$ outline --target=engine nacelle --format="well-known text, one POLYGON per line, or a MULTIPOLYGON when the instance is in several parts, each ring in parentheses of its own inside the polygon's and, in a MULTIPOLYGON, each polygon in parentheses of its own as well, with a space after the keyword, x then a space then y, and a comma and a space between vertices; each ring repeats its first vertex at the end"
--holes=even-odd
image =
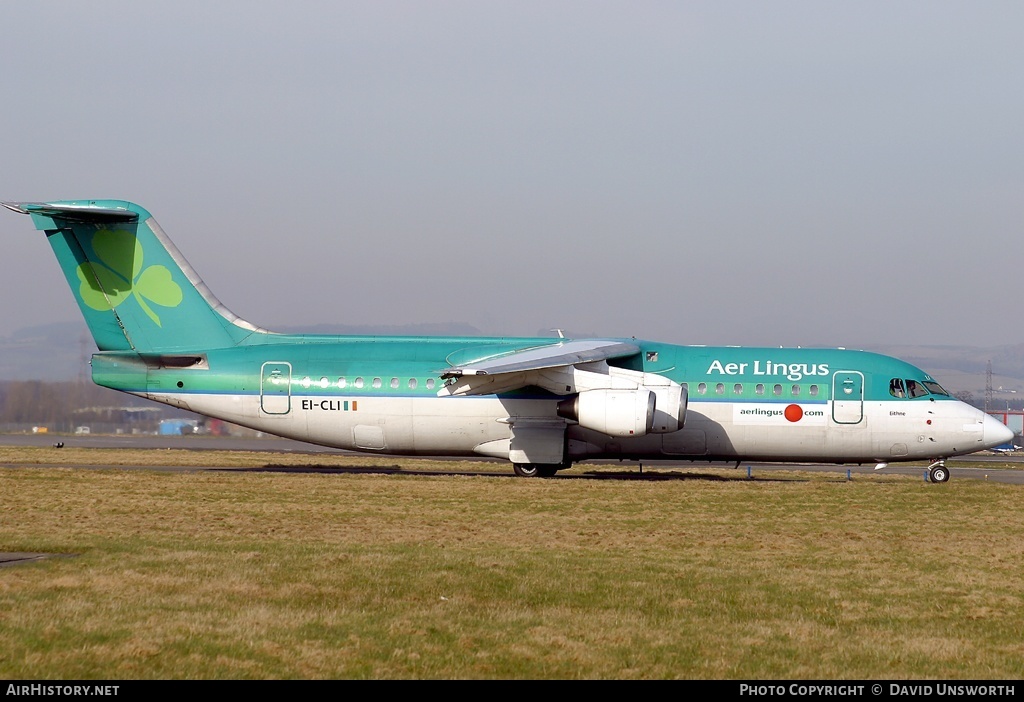
POLYGON ((656 397, 656 408, 653 425, 649 432, 657 434, 675 432, 683 427, 688 401, 688 396, 686 391, 680 384, 674 383, 668 386, 660 386, 652 388, 656 397))
POLYGON ((645 388, 632 390, 598 389, 583 391, 576 396, 559 402, 557 412, 558 416, 576 421, 580 426, 609 435, 623 437, 642 436, 650 432, 654 424, 656 403, 655 393, 645 388))

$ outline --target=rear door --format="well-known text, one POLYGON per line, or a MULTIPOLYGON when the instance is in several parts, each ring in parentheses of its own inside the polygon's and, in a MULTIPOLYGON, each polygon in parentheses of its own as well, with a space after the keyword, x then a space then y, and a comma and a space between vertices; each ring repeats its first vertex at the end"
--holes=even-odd
POLYGON ((290 413, 291 364, 287 362, 267 362, 262 365, 261 374, 261 409, 265 414, 282 415, 290 413))

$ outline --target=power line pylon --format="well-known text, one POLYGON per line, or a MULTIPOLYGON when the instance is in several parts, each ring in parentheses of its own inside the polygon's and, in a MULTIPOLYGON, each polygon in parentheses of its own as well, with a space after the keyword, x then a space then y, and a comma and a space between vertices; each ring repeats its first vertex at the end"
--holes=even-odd
POLYGON ((993 396, 992 373, 992 367, 991 360, 987 361, 986 377, 985 400, 985 410, 987 414, 989 412, 992 404, 993 396))

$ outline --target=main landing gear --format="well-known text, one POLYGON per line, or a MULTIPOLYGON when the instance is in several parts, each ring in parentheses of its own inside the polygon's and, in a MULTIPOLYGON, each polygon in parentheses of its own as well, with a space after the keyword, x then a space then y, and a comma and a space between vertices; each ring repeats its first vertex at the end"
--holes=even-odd
POLYGON ((554 476, 561 466, 556 464, 513 463, 514 474, 520 477, 543 477, 545 478, 554 476))
POLYGON ((930 482, 939 483, 943 483, 949 481, 950 475, 948 468, 944 464, 944 459, 940 459, 932 463, 928 468, 928 477, 930 482))

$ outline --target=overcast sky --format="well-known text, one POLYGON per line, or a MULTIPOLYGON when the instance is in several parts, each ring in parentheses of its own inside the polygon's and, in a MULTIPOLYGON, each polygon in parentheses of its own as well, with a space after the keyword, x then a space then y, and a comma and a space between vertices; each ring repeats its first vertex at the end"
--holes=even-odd
MULTIPOLYGON (((1024 245, 1024 2, 1001 2, 251 2, 11 2, 0 15, 0 200, 112 198, 136 201, 151 212, 221 301, 237 314, 267 328, 335 323, 358 324, 465 323, 493 335, 534 335, 559 326, 574 335, 631 336, 679 343, 858 346, 893 344, 1022 344, 1020 285, 1024 245)), ((79 319, 77 309, 43 237, 23 215, 1 213, 0 337, 30 325, 79 319)))

